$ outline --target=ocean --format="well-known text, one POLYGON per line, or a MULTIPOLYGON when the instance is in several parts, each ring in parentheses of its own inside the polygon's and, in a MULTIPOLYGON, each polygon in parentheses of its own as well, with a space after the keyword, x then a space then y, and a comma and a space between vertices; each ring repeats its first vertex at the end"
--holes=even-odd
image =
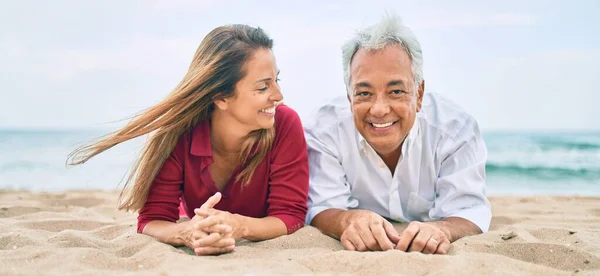
MULTIPOLYGON (((600 132, 523 132, 496 131, 483 133, 488 151, 487 171, 487 195, 600 195, 600 132)), ((143 143, 142 138, 127 142, 97 156, 84 165, 68 168, 65 163, 68 153, 77 147, 105 133, 96 131, 32 130, 0 130, 0 189, 17 189, 35 191, 63 191, 73 189, 111 190, 120 188, 143 143)))

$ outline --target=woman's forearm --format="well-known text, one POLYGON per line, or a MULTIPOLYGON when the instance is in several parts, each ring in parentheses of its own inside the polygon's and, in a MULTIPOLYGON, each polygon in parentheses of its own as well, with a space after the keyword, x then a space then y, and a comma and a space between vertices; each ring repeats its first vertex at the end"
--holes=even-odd
POLYGON ((186 233, 190 232, 189 231, 189 221, 178 223, 169 222, 167 221, 155 220, 148 223, 144 228, 142 232, 144 234, 153 237, 159 241, 168 244, 175 246, 189 246, 187 237, 186 233))
POLYGON ((248 240, 257 241, 265 240, 275 238, 287 234, 287 228, 284 222, 278 218, 274 217, 256 218, 248 217, 236 214, 235 213, 236 220, 238 220, 240 225, 239 228, 239 233, 237 236, 248 240))
MULTIPOLYGON (((254 218, 235 214, 234 216, 239 225, 234 237, 255 241, 267 240, 287 234, 287 228, 284 222, 276 217, 254 218)), ((190 227, 189 226, 190 221, 176 223, 165 221, 156 220, 148 223, 144 228, 142 232, 144 234, 153 237, 159 241, 168 244, 176 246, 190 246, 188 240, 190 227)))

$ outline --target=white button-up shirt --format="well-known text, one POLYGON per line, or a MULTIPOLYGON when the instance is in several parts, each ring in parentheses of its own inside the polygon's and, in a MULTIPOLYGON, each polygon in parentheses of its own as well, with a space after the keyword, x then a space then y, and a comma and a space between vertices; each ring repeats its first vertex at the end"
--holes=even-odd
POLYGON ((309 193, 307 224, 320 212, 329 208, 350 209, 365 209, 373 211, 386 218, 403 222, 414 221, 431 221, 449 217, 460 217, 471 221, 484 232, 488 230, 491 220, 491 207, 485 195, 485 165, 487 157, 487 150, 475 120, 456 105, 436 94, 425 93, 421 111, 417 113, 415 122, 402 146, 402 154, 393 174, 376 152, 355 128, 349 102, 346 97, 340 97, 322 106, 304 123, 309 155, 310 188, 309 193))

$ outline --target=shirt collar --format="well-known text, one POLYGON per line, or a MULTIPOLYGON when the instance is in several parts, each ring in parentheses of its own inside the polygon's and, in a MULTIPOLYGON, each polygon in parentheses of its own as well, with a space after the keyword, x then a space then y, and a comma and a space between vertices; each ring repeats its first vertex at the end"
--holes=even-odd
MULTIPOLYGON (((417 116, 413 125, 409 133, 406 137, 404 142, 402 145, 402 155, 406 155, 410 146, 412 145, 414 141, 417 137, 419 132, 419 121, 420 121, 417 116)), ((368 148, 370 147, 367 140, 355 129, 357 135, 358 143, 360 150, 364 152, 368 148)))
POLYGON ((190 154, 197 156, 205 156, 207 157, 212 156, 212 151, 210 137, 210 122, 208 118, 199 122, 194 128, 192 132, 191 141, 190 154))

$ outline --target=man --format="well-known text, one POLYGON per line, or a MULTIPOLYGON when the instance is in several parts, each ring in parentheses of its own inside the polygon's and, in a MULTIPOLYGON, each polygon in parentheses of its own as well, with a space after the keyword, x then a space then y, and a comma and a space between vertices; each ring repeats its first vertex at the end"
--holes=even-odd
POLYGON ((310 186, 307 222, 326 234, 339 239, 346 250, 370 251, 394 249, 442 254, 447 253, 452 242, 462 237, 487 232, 491 219, 491 207, 485 196, 485 166, 487 151, 476 121, 457 106, 439 96, 424 92, 421 47, 414 34, 394 16, 388 16, 375 25, 360 31, 343 46, 343 59, 347 96, 320 107, 305 126, 309 156, 310 186), (411 223, 399 234, 388 220, 411 223))

